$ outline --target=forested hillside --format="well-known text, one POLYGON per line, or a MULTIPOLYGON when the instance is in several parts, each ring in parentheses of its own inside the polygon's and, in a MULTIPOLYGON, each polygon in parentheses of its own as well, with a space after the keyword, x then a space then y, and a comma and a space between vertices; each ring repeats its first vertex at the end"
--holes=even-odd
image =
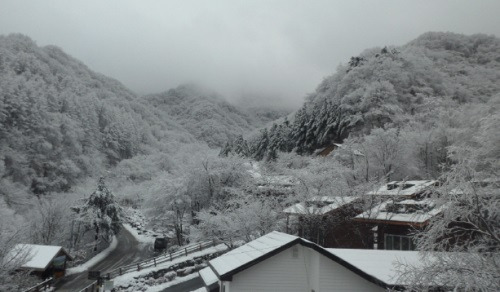
MULTIPOLYGON (((450 114, 445 111, 476 104, 482 104, 487 102, 500 91, 500 39, 493 36, 481 35, 466 36, 458 34, 429 32, 401 47, 389 47, 369 49, 357 56, 351 58, 347 65, 339 67, 335 74, 325 78, 319 85, 314 93, 309 96, 301 109, 297 111, 292 121, 286 121, 263 130, 260 135, 249 138, 248 153, 239 153, 256 159, 275 158, 278 151, 310 154, 315 150, 335 142, 342 143, 347 137, 351 138, 371 133, 372 129, 397 129, 400 134, 403 128, 409 131, 422 131, 436 140, 443 139, 444 144, 436 147, 435 152, 447 146, 452 141, 444 141, 448 137, 438 137, 437 130, 430 134, 431 129, 450 114)), ((248 142, 241 140, 228 142, 222 153, 238 152, 242 148, 239 144, 248 142)))
POLYGON ((154 107, 160 109, 178 122, 196 138, 207 143, 210 147, 221 147, 228 140, 262 126, 266 123, 281 116, 284 112, 276 110, 257 108, 245 110, 237 107, 229 103, 216 94, 193 84, 186 84, 163 93, 145 96, 145 99, 154 107))
POLYGON ((203 148, 203 140, 211 146, 217 146, 223 141, 236 135, 263 125, 266 118, 259 118, 243 112, 213 94, 206 94, 192 86, 182 86, 160 95, 140 98, 117 81, 92 71, 83 64, 54 46, 38 47, 34 41, 23 35, 0 36, 0 178, 0 191, 9 205, 31 193, 39 195, 54 192, 67 191, 82 178, 94 177, 132 158, 147 156, 151 159, 139 159, 132 163, 121 164, 119 168, 133 180, 140 179, 142 170, 148 167, 150 172, 172 167, 171 156, 188 144, 203 148))
POLYGON ((150 154, 196 140, 174 121, 161 112, 140 102, 136 96, 117 81, 93 72, 83 64, 69 56, 57 47, 51 46, 40 48, 29 38, 21 35, 0 36, 0 152, 2 156, 0 160, 1 192, 7 197, 12 196, 13 189, 23 189, 38 194, 55 191, 67 191, 79 178, 95 175, 108 167, 115 165, 122 160, 141 154, 150 154))

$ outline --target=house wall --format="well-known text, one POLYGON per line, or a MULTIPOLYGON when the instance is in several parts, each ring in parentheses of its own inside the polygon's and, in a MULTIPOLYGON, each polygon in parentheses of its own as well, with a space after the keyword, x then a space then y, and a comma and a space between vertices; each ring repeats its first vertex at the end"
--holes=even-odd
POLYGON ((334 211, 334 220, 335 224, 331 224, 330 229, 326 231, 324 242, 322 246, 326 248, 348 248, 373 249, 373 232, 370 230, 373 226, 369 224, 357 222, 352 218, 363 211, 356 209, 352 204, 343 208, 334 211))
POLYGON ((325 292, 329 291, 334 292, 349 292, 347 291, 357 292, 361 291, 365 292, 379 292, 386 291, 385 289, 373 283, 372 283, 337 263, 326 257, 322 256, 320 257, 319 276, 319 281, 320 285, 319 290, 315 290, 315 292, 325 292))
POLYGON ((262 262, 233 276, 229 291, 226 287, 226 292, 247 291, 271 291, 276 292, 311 291, 310 287, 311 277, 310 273, 311 269, 310 255, 303 246, 298 244, 262 262), (297 258, 293 258, 293 248, 298 248, 298 253, 297 258))
POLYGON ((303 248, 305 251, 310 263, 310 268, 308 269, 310 277, 310 286, 311 290, 309 291, 320 291, 320 285, 319 281, 320 281, 319 277, 320 273, 320 257, 323 257, 319 253, 309 248, 303 248))
POLYGON ((312 249, 300 245, 296 245, 248 269, 234 275, 232 281, 226 284, 225 292, 259 291, 288 292, 301 291, 299 292, 355 291, 373 291, 380 292, 385 290, 361 277, 312 249), (298 250, 298 256, 294 259, 293 252, 295 246, 298 250))

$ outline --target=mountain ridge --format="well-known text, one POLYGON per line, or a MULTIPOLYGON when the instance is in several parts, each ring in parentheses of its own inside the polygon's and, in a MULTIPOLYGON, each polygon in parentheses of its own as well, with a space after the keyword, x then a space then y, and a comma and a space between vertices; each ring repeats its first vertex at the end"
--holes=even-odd
MULTIPOLYGON (((316 150, 331 143, 342 143, 346 138, 368 134, 374 129, 400 128, 411 123, 419 123, 429 128, 438 118, 440 109, 451 107, 459 107, 467 103, 485 103, 500 91, 500 38, 480 34, 468 36, 452 33, 429 32, 418 37, 404 46, 367 49, 358 56, 353 56, 346 65, 339 66, 337 72, 327 77, 317 86, 316 91, 308 96, 303 106, 295 113, 294 118, 265 129, 259 135, 250 137, 248 141, 250 152, 244 155, 256 158, 275 157, 277 151, 288 152, 293 151, 299 154, 311 154, 316 150)), ((226 154, 234 152, 231 140, 221 152, 226 154)), ((242 149, 240 145, 235 145, 234 149, 242 149)))
MULTIPOLYGON (((52 45, 40 47, 28 37, 20 34, 13 34, 0 37, 0 178, 0 193, 7 197, 12 189, 18 189, 26 193, 43 194, 53 192, 67 191, 80 180, 89 176, 96 176, 106 170, 110 170, 121 162, 138 156, 149 155, 164 157, 160 154, 172 155, 189 145, 202 145, 210 139, 192 135, 193 129, 187 119, 177 121, 174 114, 155 106, 154 102, 135 94, 118 81, 93 71, 81 62, 67 54, 61 49, 52 45)), ((232 114, 234 121, 227 120, 227 124, 234 124, 238 127, 226 128, 224 134, 230 135, 239 128, 245 131, 254 127, 250 123, 259 123, 257 119, 222 100, 213 93, 208 93, 210 102, 205 103, 205 112, 193 112, 190 104, 185 104, 186 108, 175 107, 175 112, 182 112, 191 117, 192 121, 201 124, 215 112, 223 118, 227 113, 232 114)), ((195 104, 203 99, 198 97, 207 95, 200 89, 183 92, 194 96, 185 96, 195 104)), ((221 127, 216 120, 211 127, 216 129, 221 127)), ((226 135, 218 140, 228 139, 226 135)))

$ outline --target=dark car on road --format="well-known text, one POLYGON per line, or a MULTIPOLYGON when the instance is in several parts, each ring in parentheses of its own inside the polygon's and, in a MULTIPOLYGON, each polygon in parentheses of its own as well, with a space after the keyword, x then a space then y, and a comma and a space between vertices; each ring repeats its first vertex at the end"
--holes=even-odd
POLYGON ((168 239, 166 238, 156 238, 154 242, 154 250, 157 251, 161 251, 166 249, 168 244, 168 239))

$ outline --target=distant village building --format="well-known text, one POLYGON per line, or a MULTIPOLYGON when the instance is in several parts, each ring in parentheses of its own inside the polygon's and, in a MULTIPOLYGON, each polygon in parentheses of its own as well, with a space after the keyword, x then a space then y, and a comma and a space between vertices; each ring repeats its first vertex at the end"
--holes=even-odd
MULTIPOLYGON (((317 149, 314 153, 314 155, 319 156, 326 157, 335 152, 335 150, 340 149, 344 149, 348 150, 346 147, 341 144, 337 143, 331 143, 331 144, 323 148, 317 149)), ((357 150, 351 150, 351 153, 358 157, 364 156, 364 154, 357 150)))
POLYGON ((73 259, 65 249, 60 246, 39 245, 33 244, 18 244, 8 253, 11 255, 22 253, 24 254, 20 269, 23 270, 30 271, 34 274, 44 279, 50 277, 59 278, 65 275, 66 265, 67 261, 72 261, 73 259))
POLYGON ((263 175, 258 163, 253 164, 249 164, 250 168, 248 171, 249 175, 254 179, 255 183, 255 187, 252 191, 258 196, 275 196, 273 197, 287 196, 293 193, 293 188, 299 183, 295 177, 288 175, 263 175))
POLYGON ((323 148, 321 148, 315 151, 315 154, 318 156, 326 157, 327 156, 335 150, 341 147, 342 147, 342 145, 337 143, 333 143, 323 148))
POLYGON ((409 251, 365 250, 353 249, 327 249, 302 238, 287 234, 274 231, 210 261, 208 267, 199 272, 207 291, 222 291, 227 292, 250 291, 272 291, 276 292, 313 291, 386 291, 390 289, 404 290, 408 283, 400 275, 400 270, 397 265, 399 261, 408 264, 419 265, 421 260, 417 252, 409 251))
POLYGON ((355 217, 354 221, 361 222, 375 225, 374 229, 377 245, 373 248, 392 250, 415 250, 416 246, 412 238, 412 234, 417 230, 423 230, 429 223, 432 218, 440 214, 446 206, 437 207, 431 198, 425 199, 405 199, 401 201, 388 200, 361 214, 355 217))
POLYGON ((365 194, 361 197, 331 197, 327 196, 315 197, 288 207, 283 212, 287 217, 286 233, 294 234, 311 241, 324 247, 345 248, 406 250, 414 250, 416 246, 412 238, 412 233, 416 230, 421 230, 427 226, 432 218, 440 214, 444 207, 437 207, 430 197, 432 191, 431 187, 435 186, 439 183, 434 180, 416 180, 414 181, 393 181, 365 194))
POLYGON ((370 248, 373 244, 371 240, 365 236, 367 234, 371 236, 369 230, 363 230, 361 224, 353 224, 352 218, 363 211, 359 205, 360 198, 354 197, 315 196, 303 202, 291 206, 283 210, 287 217, 287 233, 294 234, 311 241, 324 247, 363 248, 370 248))
POLYGON ((427 226, 432 218, 440 214, 445 206, 437 207, 435 203, 430 197, 432 192, 431 187, 435 186, 439 183, 434 180, 423 180, 419 181, 394 181, 386 184, 374 191, 368 192, 365 196, 371 197, 374 206, 353 218, 357 222, 371 225, 374 239, 374 249, 400 250, 415 250, 416 246, 412 238, 415 231, 421 230, 427 226))
POLYGON ((393 181, 385 184, 376 190, 366 193, 365 196, 381 197, 382 198, 396 197, 403 198, 403 197, 410 198, 415 198, 422 197, 427 195, 431 193, 430 187, 437 186, 439 182, 435 180, 416 180, 412 181, 393 181))

